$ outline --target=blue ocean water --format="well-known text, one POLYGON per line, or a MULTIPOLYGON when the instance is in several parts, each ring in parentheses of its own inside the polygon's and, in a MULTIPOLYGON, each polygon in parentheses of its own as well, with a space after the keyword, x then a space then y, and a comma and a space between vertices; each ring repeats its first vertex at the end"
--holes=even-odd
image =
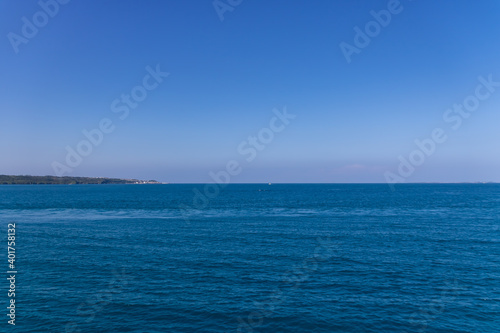
POLYGON ((203 185, 110 185, 0 186, 1 270, 7 272, 7 223, 16 223, 16 326, 7 325, 8 281, 3 277, 1 299, 3 311, 0 331, 37 332, 500 332, 500 184, 410 184, 397 186, 395 191, 382 184, 263 185, 231 184, 207 201, 196 198, 193 189, 204 191, 203 185))

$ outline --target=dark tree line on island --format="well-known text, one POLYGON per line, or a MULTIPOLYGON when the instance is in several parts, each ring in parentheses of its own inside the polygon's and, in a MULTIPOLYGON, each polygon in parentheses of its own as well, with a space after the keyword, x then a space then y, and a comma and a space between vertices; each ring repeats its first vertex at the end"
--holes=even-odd
POLYGON ((0 184, 4 185, 17 184, 15 185, 44 184, 59 184, 63 185, 84 184, 159 184, 159 182, 152 180, 147 181, 134 179, 101 178, 87 177, 67 177, 45 176, 36 176, 22 175, 18 176, 6 175, 0 175, 0 184))

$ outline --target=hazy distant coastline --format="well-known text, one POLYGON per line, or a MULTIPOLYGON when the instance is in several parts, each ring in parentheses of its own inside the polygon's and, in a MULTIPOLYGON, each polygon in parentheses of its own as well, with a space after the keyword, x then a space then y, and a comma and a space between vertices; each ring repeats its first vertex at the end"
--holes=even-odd
POLYGON ((123 179, 113 178, 91 177, 75 177, 37 176, 21 175, 17 176, 11 175, 0 175, 0 185, 42 185, 59 184, 63 185, 84 184, 160 184, 160 182, 153 180, 123 179))

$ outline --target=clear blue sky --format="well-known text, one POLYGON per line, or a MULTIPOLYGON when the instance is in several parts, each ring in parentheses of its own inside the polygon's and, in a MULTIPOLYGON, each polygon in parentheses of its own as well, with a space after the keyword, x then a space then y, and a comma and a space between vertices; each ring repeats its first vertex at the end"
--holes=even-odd
POLYGON ((414 141, 429 138, 434 128, 442 128, 448 137, 404 180, 409 182, 432 181, 500 181, 500 86, 455 130, 442 118, 447 109, 475 93, 479 75, 500 82, 500 2, 495 0, 475 1, 401 0, 398 14, 391 14, 391 21, 347 62, 339 45, 344 42, 354 46, 355 26, 362 28, 374 19, 369 12, 387 9, 389 1, 368 1, 244 0, 231 11, 224 12, 222 22, 211 0, 157 1, 93 1, 73 0, 60 6, 54 17, 35 15, 41 8, 36 0, 0 2, 0 113, 0 174, 54 174, 53 161, 65 164, 68 146, 74 149, 85 137, 81 131, 97 128, 102 118, 109 118, 115 127, 68 175, 155 179, 166 182, 210 182, 209 172, 223 170, 230 159, 240 162, 241 173, 232 177, 231 182, 384 182, 386 170, 398 175, 399 155, 407 158, 417 147, 414 141), (123 120, 110 108, 113 101, 142 83, 148 65, 154 69, 157 65, 169 75, 123 120), (240 144, 266 127, 274 116, 273 109, 281 110, 286 106, 287 112, 297 116, 250 162, 237 150, 240 144), (23 16, 33 24, 33 14, 39 21, 38 33, 13 47, 11 32, 23 38, 23 16))

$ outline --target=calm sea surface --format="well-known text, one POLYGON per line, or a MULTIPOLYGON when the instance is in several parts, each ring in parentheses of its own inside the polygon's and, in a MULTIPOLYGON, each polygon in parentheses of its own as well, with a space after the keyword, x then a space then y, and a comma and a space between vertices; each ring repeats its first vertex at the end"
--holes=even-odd
POLYGON ((386 332, 500 332, 500 184, 430 185, 400 185, 393 193, 387 185, 227 185, 227 187, 208 202, 192 191, 198 188, 203 194, 203 185, 132 185, 0 186, 0 248, 1 294, 0 332, 386 332), (7 223, 16 224, 16 326, 7 324, 8 288, 7 223))

